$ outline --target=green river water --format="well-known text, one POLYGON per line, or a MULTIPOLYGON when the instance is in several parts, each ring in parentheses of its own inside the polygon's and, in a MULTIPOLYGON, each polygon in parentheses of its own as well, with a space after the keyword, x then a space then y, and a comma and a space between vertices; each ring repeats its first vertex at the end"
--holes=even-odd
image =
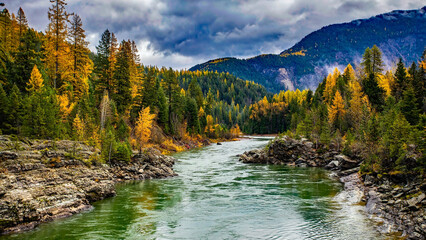
POLYGON ((374 224, 368 219, 363 211, 363 207, 352 203, 345 198, 341 183, 328 177, 329 172, 318 168, 295 168, 283 166, 247 165, 239 162, 236 155, 255 148, 264 148, 268 139, 256 138, 210 146, 173 155, 178 160, 174 168, 180 176, 174 178, 136 182, 117 185, 117 196, 95 203, 93 210, 70 217, 41 225, 30 232, 0 237, 0 239, 146 239, 346 239, 350 240, 361 239, 380 239, 380 235, 374 229, 374 224))

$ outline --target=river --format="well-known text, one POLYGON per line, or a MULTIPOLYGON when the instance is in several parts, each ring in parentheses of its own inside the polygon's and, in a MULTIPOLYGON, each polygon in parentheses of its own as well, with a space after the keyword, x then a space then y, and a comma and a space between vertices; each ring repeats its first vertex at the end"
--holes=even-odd
POLYGON ((348 202, 339 193, 343 186, 335 180, 328 177, 329 172, 318 168, 298 168, 283 166, 248 165, 238 162, 236 155, 255 148, 263 148, 267 143, 268 138, 243 139, 237 142, 226 142, 221 145, 214 145, 181 153, 175 154, 177 162, 174 168, 180 177, 121 184, 117 186, 117 196, 95 203, 93 210, 67 218, 44 224, 29 232, 0 237, 0 239, 163 239, 348 239, 380 239, 380 235, 374 230, 374 225, 366 216, 362 206, 348 202))

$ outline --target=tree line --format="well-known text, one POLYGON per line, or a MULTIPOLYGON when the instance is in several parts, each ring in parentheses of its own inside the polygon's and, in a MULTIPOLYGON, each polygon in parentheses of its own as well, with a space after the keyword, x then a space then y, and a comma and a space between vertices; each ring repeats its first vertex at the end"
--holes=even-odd
POLYGON ((341 73, 337 68, 322 81, 314 93, 309 90, 280 92, 269 99, 265 98, 251 106, 248 124, 251 131, 263 133, 271 133, 284 132, 289 135, 305 137, 313 141, 314 145, 343 152, 351 156, 366 159, 361 169, 361 173, 381 175, 388 174, 395 176, 402 174, 411 174, 411 176, 424 176, 426 167, 425 150, 426 99, 425 95, 426 71, 426 50, 422 53, 422 58, 406 67, 401 58, 391 70, 384 72, 384 67, 381 50, 376 46, 365 50, 361 64, 355 68, 349 64, 341 73))
POLYGON ((176 70, 143 65, 138 53, 137 44, 131 40, 118 41, 114 33, 107 29, 103 32, 94 54, 89 50, 82 19, 75 13, 68 13, 66 9, 67 3, 63 0, 50 0, 51 6, 48 10, 49 23, 45 32, 39 32, 29 27, 24 11, 21 7, 16 15, 4 9, 0 16, 0 133, 43 139, 66 139, 83 140, 102 149, 103 159, 128 159, 132 149, 139 149, 154 144, 174 143, 182 139, 191 139, 234 137, 240 133, 240 126, 248 117, 249 105, 260 100, 263 96, 268 94, 264 87, 249 81, 244 81, 229 74, 216 72, 176 70))

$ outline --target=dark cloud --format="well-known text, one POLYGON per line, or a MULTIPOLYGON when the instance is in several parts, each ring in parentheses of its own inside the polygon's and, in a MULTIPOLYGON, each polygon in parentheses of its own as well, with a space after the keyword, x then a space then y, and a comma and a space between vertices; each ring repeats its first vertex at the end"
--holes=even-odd
MULTIPOLYGON (((89 40, 93 51, 103 31, 107 28, 115 33, 119 39, 133 39, 139 44, 143 62, 147 64, 163 65, 181 68, 190 66, 212 58, 229 56, 246 57, 264 53, 278 53, 293 45, 307 34, 326 25, 367 17, 396 9, 421 8, 424 0, 409 0, 405 1, 385 0, 368 1, 364 0, 349 1, 345 0, 324 0, 320 1, 304 0, 291 1, 285 0, 137 0, 68 0, 68 11, 77 13, 82 17, 89 40)), ((4 0, 9 11, 16 12, 21 5, 27 15, 31 26, 39 30, 45 30, 47 23, 47 10, 50 5, 49 0, 4 0)))

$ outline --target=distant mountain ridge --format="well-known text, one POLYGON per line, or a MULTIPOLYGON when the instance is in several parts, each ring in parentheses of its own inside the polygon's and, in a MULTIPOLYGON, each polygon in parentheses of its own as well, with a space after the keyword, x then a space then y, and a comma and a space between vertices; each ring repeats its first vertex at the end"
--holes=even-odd
POLYGON ((344 68, 348 63, 358 64, 365 49, 375 44, 382 50, 384 62, 388 64, 395 62, 401 56, 406 64, 418 61, 426 45, 426 6, 416 10, 397 10, 365 19, 360 19, 345 23, 329 25, 311 33, 306 36, 292 47, 278 54, 265 54, 246 59, 228 58, 215 59, 192 67, 190 71, 201 70, 209 70, 221 72, 227 72, 246 80, 252 80, 263 85, 269 90, 275 92, 285 89, 293 90, 297 88, 302 89, 309 88, 314 89, 326 74, 334 67, 344 68))

